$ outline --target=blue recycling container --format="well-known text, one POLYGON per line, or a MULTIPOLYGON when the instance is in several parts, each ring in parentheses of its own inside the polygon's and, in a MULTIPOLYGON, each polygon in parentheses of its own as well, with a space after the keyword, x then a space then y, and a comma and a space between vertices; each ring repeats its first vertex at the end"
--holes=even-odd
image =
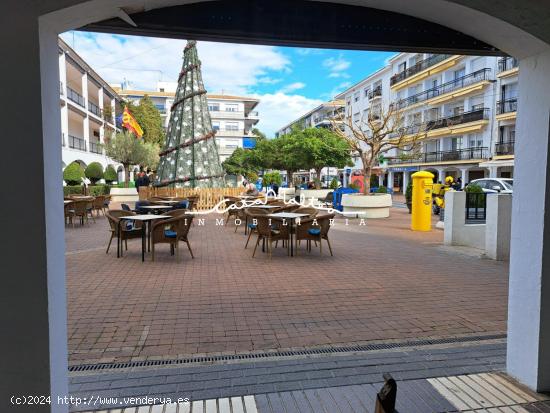
POLYGON ((341 206, 342 196, 344 194, 357 193, 358 191, 357 189, 347 188, 339 188, 333 191, 333 208, 339 210, 337 211, 342 211, 343 209, 342 204, 341 206))

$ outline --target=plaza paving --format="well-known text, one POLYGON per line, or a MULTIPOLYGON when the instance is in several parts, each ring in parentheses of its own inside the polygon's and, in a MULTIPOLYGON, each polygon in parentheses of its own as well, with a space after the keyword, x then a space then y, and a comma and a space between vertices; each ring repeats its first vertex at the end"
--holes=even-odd
POLYGON ((160 246, 156 262, 141 262, 140 240, 130 241, 128 251, 123 258, 116 259, 116 244, 107 256, 108 224, 103 217, 84 227, 67 228, 68 333, 70 365, 136 359, 186 356, 207 353, 236 353, 282 349, 346 345, 427 337, 447 337, 504 333, 506 329, 508 267, 506 263, 491 261, 462 251, 442 248, 443 232, 415 233, 408 230, 409 216, 405 208, 393 208, 390 219, 367 221, 367 226, 359 226, 359 220, 350 220, 348 227, 341 219, 329 232, 335 255, 331 258, 326 247, 322 257, 315 248, 310 255, 302 248, 298 257, 287 257, 284 249, 278 248, 270 261, 261 252, 253 260, 251 247, 244 251, 245 236, 242 227, 236 234, 232 227, 215 226, 215 216, 207 217, 205 226, 194 225, 189 236, 196 258, 192 260, 184 246, 179 263, 170 255, 168 245, 160 246))

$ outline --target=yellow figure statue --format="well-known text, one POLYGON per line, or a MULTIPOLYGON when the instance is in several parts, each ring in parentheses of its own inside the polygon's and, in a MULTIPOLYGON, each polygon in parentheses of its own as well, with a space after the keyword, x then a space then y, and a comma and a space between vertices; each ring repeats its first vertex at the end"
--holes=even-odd
POLYGON ((453 176, 447 176, 444 181, 444 184, 434 184, 433 191, 434 199, 436 208, 434 208, 434 213, 438 216, 440 209, 445 208, 445 193, 450 190, 453 190, 452 185, 453 187, 454 181, 453 176))

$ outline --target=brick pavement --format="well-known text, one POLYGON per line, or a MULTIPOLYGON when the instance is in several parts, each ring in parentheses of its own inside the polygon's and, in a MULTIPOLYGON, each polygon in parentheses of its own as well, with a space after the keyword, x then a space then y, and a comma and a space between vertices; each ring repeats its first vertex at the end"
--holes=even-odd
POLYGON ((192 260, 184 248, 179 262, 169 255, 168 246, 160 246, 157 261, 141 263, 140 241, 129 241, 129 252, 122 259, 116 259, 116 246, 109 255, 104 254, 108 238, 107 223, 104 217, 84 228, 67 229, 68 340, 71 365, 87 362, 169 357, 202 353, 227 353, 361 343, 423 337, 443 337, 472 334, 505 332, 506 323, 507 283, 508 268, 506 264, 441 250, 442 232, 414 233, 408 230, 408 216, 405 209, 393 208, 390 220, 368 220, 366 228, 353 219, 347 228, 341 219, 330 233, 335 256, 319 255, 318 249, 307 255, 302 248, 300 256, 288 259, 282 247, 275 251, 271 262, 263 254, 251 259, 252 249, 244 250, 245 237, 241 228, 236 234, 232 228, 215 226, 213 217, 208 219, 205 226, 193 226, 190 238, 196 258, 192 260))

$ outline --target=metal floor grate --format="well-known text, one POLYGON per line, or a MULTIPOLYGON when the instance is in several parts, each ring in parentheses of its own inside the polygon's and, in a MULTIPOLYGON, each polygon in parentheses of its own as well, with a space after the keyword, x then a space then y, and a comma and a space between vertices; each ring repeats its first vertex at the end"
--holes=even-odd
POLYGON ((315 348, 310 349, 286 351, 264 352, 224 355, 202 356, 191 357, 160 360, 151 360, 120 362, 88 364, 73 365, 68 367, 69 372, 83 372, 140 367, 156 367, 182 365, 198 363, 210 363, 228 361, 253 360, 257 360, 286 357, 346 353, 351 353, 364 352, 376 350, 389 350, 410 347, 418 347, 443 344, 465 343, 478 342, 489 340, 505 339, 507 334, 494 334, 492 335, 482 335, 434 339, 421 339, 397 342, 377 343, 353 346, 346 346, 315 348))

